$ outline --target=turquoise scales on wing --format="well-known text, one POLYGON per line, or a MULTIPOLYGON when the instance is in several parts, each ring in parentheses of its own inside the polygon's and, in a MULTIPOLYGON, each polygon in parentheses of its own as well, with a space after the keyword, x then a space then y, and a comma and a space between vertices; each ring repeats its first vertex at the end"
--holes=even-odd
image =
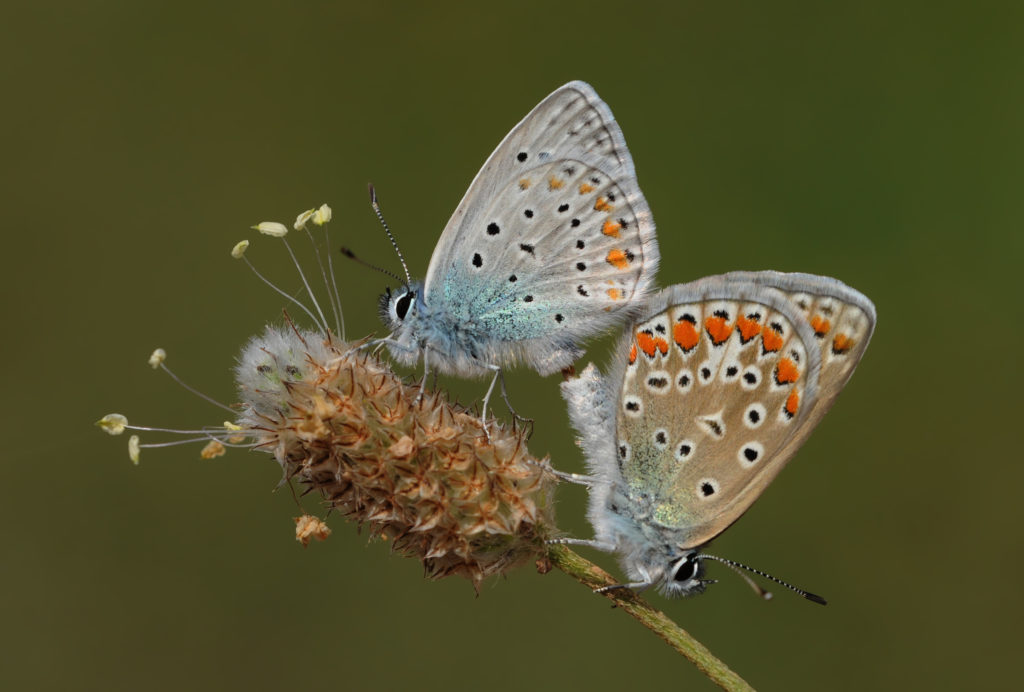
POLYGON ((432 256, 426 279, 388 297, 382 313, 392 331, 387 344, 397 360, 412 365, 423 356, 431 368, 463 376, 480 376, 522 362, 544 375, 569 367, 582 353, 581 342, 636 315, 648 295, 659 260, 651 213, 639 187, 629 150, 611 111, 588 84, 571 81, 548 96, 513 129, 484 164, 444 230, 432 256))

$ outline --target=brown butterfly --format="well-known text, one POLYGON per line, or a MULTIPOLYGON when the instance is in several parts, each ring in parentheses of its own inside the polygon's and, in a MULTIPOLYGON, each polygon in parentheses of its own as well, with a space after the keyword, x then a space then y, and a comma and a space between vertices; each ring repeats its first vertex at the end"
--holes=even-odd
MULTIPOLYGON (((593 540, 563 539, 559 542, 586 545, 618 554, 631 582, 619 586, 641 590, 655 585, 667 595, 688 595, 704 591, 702 559, 714 559, 738 568, 744 565, 701 553, 701 549, 737 520, 766 488, 811 433, 852 374, 870 340, 876 320, 875 307, 864 295, 829 277, 772 272, 734 272, 668 288, 652 296, 643 315, 627 329, 616 350, 610 373, 602 376, 593 365, 562 386, 574 427, 580 432, 591 476, 558 475, 590 486, 589 517, 596 533, 593 540)), ((812 600, 824 603, 822 598, 794 589, 812 600)))

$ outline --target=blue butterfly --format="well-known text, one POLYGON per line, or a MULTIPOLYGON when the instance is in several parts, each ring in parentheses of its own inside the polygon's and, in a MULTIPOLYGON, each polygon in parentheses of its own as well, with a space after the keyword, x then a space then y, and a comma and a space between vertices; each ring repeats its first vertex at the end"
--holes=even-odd
POLYGON ((422 357, 425 369, 466 377, 494 376, 483 407, 504 367, 523 362, 544 376, 570 367, 582 353, 580 342, 636 315, 650 290, 659 257, 652 214, 639 188, 629 150, 609 108, 588 84, 577 81, 561 86, 531 111, 505 138, 480 170, 442 233, 422 283, 410 281, 400 290, 381 296, 380 316, 392 333, 384 340, 396 360, 411 367, 422 357))

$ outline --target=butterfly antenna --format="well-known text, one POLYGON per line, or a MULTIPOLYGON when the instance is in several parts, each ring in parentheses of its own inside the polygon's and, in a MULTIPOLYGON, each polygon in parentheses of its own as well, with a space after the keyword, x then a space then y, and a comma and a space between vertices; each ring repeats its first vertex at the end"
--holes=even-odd
POLYGON ((406 279, 405 286, 411 286, 411 280, 406 263, 399 247, 383 216, 377 200, 375 189, 372 183, 368 185, 372 207, 394 248, 403 267, 406 279))
POLYGON ((788 583, 759 570, 731 560, 703 553, 696 556, 696 559, 710 559, 727 565, 743 578, 763 599, 768 600, 772 598, 771 592, 765 590, 754 582, 749 576, 739 571, 741 569, 748 571, 783 586, 808 600, 825 606, 828 602, 822 597, 794 586, 788 583))
POLYGON ((340 252, 346 257, 366 267, 384 274, 400 282, 403 281, 402 277, 390 271, 369 263, 356 256, 352 250, 346 247, 341 247, 340 252))

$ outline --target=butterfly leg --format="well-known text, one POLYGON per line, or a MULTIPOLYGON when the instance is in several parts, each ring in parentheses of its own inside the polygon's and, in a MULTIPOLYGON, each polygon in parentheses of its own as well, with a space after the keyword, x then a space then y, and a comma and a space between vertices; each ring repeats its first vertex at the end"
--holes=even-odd
POLYGON ((614 584, 594 589, 594 593, 599 594, 614 590, 623 589, 629 589, 637 593, 639 593, 653 586, 654 582, 649 580, 646 581, 626 583, 622 584, 614 584))
POLYGON ((593 539, 566 538, 547 539, 546 543, 556 545, 569 545, 589 547, 605 552, 615 552, 617 548, 614 544, 593 539))
POLYGON ((488 404, 496 383, 501 376, 501 370, 500 366, 488 364, 486 367, 494 372, 494 374, 482 401, 481 410, 480 422, 486 436, 490 441, 490 437, 487 428, 487 421, 486 417, 488 404))
MULTIPOLYGON (((638 570, 643 581, 607 585, 594 589, 593 592, 597 594, 605 593, 613 590, 626 589, 639 593, 653 586, 655 582, 643 566, 638 566, 638 570)), ((597 544, 599 542, 595 541, 593 543, 597 544)))
MULTIPOLYGON (((496 369, 496 377, 499 378, 501 395, 503 400, 515 421, 521 422, 525 425, 533 425, 534 419, 525 417, 518 414, 512 405, 508 396, 506 386, 503 369, 499 366, 489 366, 487 367, 496 369)), ((532 427, 531 432, 532 435, 532 427)))
POLYGON ((597 478, 580 474, 563 472, 553 468, 549 462, 545 462, 531 461, 530 463, 539 467, 545 472, 550 474, 561 480, 581 485, 591 486, 597 483, 597 478))
POLYGON ((423 376, 419 385, 419 391, 413 402, 413 406, 418 405, 422 398, 425 391, 429 372, 428 353, 428 348, 422 348, 422 354, 424 369, 423 376))
POLYGON ((336 358, 331 360, 329 364, 333 364, 347 358, 362 350, 370 348, 374 349, 373 354, 383 345, 389 341, 386 339, 375 339, 364 341, 364 342, 352 347, 344 353, 336 358))
MULTIPOLYGON (((593 539, 558 538, 546 541, 547 544, 582 546, 592 548, 606 552, 616 552, 619 548, 614 544, 593 539)), ((604 593, 612 590, 623 589, 629 589, 638 593, 651 587, 655 583, 641 566, 640 573, 643 581, 609 585, 595 589, 593 593, 604 593)))
POLYGON ((593 477, 580 474, 563 472, 554 469, 550 469, 550 473, 551 473, 561 480, 573 483, 580 485, 591 486, 597 483, 597 479, 593 477))
POLYGON ((384 337, 377 339, 368 339, 354 346, 337 358, 330 362, 334 363, 344 359, 364 349, 373 349, 371 353, 375 356, 385 345, 402 349, 409 350, 407 346, 389 337, 384 337))

